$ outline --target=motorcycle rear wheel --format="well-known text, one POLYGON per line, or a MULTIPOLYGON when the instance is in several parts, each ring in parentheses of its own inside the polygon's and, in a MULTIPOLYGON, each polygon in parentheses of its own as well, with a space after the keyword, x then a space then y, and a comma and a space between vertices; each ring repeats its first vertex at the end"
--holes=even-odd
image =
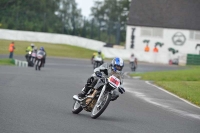
POLYGON ((102 100, 100 104, 102 104, 104 105, 100 105, 98 108, 97 102, 93 109, 91 113, 91 118, 95 119, 99 117, 105 110, 109 104, 111 99, 111 94, 107 92, 108 93, 106 93, 103 95, 102 95, 104 99, 102 100))
POLYGON ((75 101, 73 105, 72 112, 72 113, 76 114, 80 113, 83 109, 80 105, 78 101, 75 101))

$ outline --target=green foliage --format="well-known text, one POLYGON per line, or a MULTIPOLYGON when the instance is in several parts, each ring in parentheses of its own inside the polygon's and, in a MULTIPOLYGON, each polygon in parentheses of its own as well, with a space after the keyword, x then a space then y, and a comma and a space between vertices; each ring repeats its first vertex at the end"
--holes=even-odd
POLYGON ((87 19, 81 15, 81 9, 78 9, 75 0, 0 0, 0 28, 5 29, 9 29, 29 31, 45 32, 54 33, 59 33, 79 36, 98 40, 110 43, 116 44, 120 44, 120 42, 125 42, 126 36, 126 23, 129 10, 129 6, 130 4, 129 0, 105 0, 100 2, 96 1, 94 7, 91 8, 92 13, 90 19, 87 19))
POLYGON ((179 52, 180 51, 173 49, 175 48, 170 48, 167 50, 173 53, 171 54, 175 54, 179 52))
POLYGON ((78 25, 78 19, 79 19, 81 15, 80 10, 77 9, 77 4, 76 6, 75 0, 16 0, 11 0, 7 2, 6 0, 1 0, 0 5, 0 21, 1 25, 0 28, 32 31, 53 32, 57 33, 61 33, 66 29, 64 28, 68 28, 71 30, 75 27, 71 26, 73 27, 68 26, 70 22, 74 25, 78 25))
POLYGON ((14 65, 15 63, 14 64, 14 59, 0 59, 0 65, 14 65))
POLYGON ((148 80, 159 81, 200 81, 200 67, 193 67, 189 69, 188 69, 172 71, 168 71, 156 72, 151 72, 139 74, 133 74, 135 77, 135 75, 140 76, 142 76, 142 79, 148 80))
POLYGON ((92 15, 98 25, 97 25, 102 33, 102 34, 106 34, 104 36, 108 38, 102 38, 102 40, 107 40, 107 42, 116 44, 117 42, 119 45, 120 41, 121 41, 125 42, 126 26, 127 19, 130 5, 130 1, 128 0, 108 0, 100 1, 96 0, 95 2, 95 6, 91 8, 92 12, 91 16, 92 15), (113 38, 110 36, 114 36, 115 38, 114 40, 110 39, 113 38))
POLYGON ((151 41, 149 40, 143 40, 143 43, 147 43, 147 44, 151 41))
POLYGON ((161 48, 164 44, 165 43, 157 42, 155 43, 155 47, 160 46, 161 48))

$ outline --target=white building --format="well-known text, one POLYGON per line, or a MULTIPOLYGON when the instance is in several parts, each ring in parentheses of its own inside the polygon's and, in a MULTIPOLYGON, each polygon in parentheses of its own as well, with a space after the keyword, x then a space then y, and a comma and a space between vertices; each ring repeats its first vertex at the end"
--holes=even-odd
POLYGON ((143 61, 161 63, 168 63, 170 59, 179 58, 180 65, 186 63, 186 58, 187 54, 199 54, 200 48, 195 46, 200 43, 200 1, 196 0, 132 0, 127 24, 126 45, 126 50, 132 50, 133 54, 134 52, 138 58, 138 60, 143 61), (152 51, 156 43, 161 43, 165 44, 162 47, 158 46, 157 47, 159 51, 158 53, 152 51), (150 52, 145 52, 144 50, 147 43, 147 39, 149 41, 148 46, 149 44, 150 52), (174 54, 168 50, 171 48, 178 50, 178 53, 174 54))

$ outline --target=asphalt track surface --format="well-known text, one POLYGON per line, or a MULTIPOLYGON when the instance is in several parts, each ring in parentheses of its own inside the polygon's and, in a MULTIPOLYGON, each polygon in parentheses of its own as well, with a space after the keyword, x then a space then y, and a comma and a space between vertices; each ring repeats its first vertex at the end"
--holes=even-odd
MULTIPOLYGON (((40 71, 35 71, 34 68, 27 68, 12 66, 0 66, 0 133, 96 133, 94 132, 101 133, 200 133, 200 109, 193 106, 157 88, 148 84, 144 81, 137 79, 133 79, 125 77, 124 82, 124 86, 127 90, 125 94, 121 95, 116 101, 110 103, 108 107, 105 111, 99 118, 94 120, 90 118, 90 113, 83 111, 77 115, 71 113, 73 102, 72 95, 79 93, 85 83, 87 78, 92 74, 92 66, 89 60, 52 58, 48 58, 45 67, 40 71)), ((175 69, 180 69, 177 66, 157 65, 141 63, 137 70, 139 72, 175 69)), ((129 72, 130 68, 125 64, 124 72, 129 72)), ((16 58, 23 59, 22 57, 18 57, 16 58)))

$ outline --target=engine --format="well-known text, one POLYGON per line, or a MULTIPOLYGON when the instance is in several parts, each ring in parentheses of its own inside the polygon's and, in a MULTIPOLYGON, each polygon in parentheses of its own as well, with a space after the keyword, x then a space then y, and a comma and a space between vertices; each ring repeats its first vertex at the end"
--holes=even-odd
POLYGON ((86 105, 89 105, 83 109, 89 112, 91 112, 95 105, 97 101, 96 97, 95 99, 89 98, 87 98, 86 101, 86 105), (91 102, 91 100, 92 100, 92 101, 91 102))

